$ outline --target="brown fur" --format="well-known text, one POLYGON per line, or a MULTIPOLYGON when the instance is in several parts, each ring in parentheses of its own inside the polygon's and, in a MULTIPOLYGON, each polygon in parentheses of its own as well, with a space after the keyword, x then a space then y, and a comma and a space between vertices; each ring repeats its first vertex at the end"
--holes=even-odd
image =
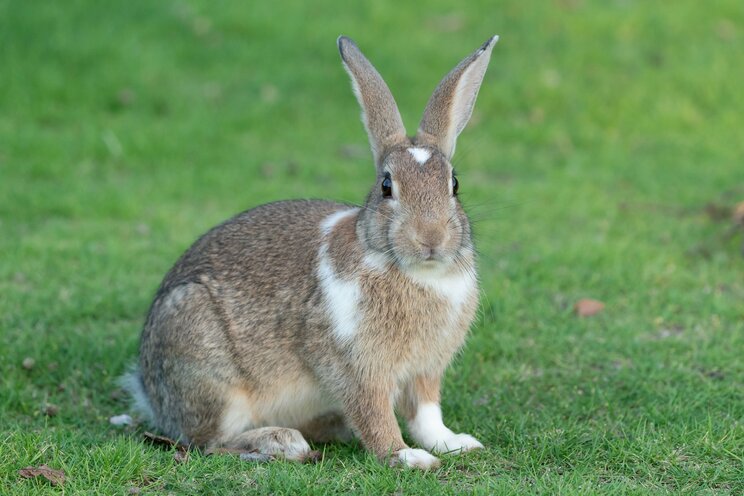
MULTIPOLYGON (((452 168, 445 153, 427 144, 431 156, 425 165, 418 163, 406 149, 414 145, 405 135, 395 103, 382 79, 350 39, 339 39, 341 55, 358 91, 377 166, 377 179, 362 209, 326 201, 286 201, 259 206, 234 217, 201 237, 168 272, 157 292, 142 333, 139 368, 131 389, 140 389, 156 428, 168 435, 202 446, 256 449, 298 460, 308 448, 302 436, 315 440, 348 439, 352 429, 370 451, 383 458, 407 448, 395 417, 395 406, 410 421, 421 404, 439 402, 440 379, 452 357, 463 344, 477 307, 477 289, 466 285, 461 301, 449 301, 433 274, 459 282, 476 275, 469 222, 451 189, 452 168), (340 332, 332 314, 338 301, 331 301, 320 264, 339 284, 351 281, 359 291, 354 310, 358 321, 347 340, 340 332), (394 179, 395 201, 383 198, 379 186, 386 172, 394 179), (337 221, 323 230, 331 217, 337 221)), ((442 114, 445 109, 428 109, 426 114, 442 114)), ((411 461, 409 466, 434 466, 411 461)))
POLYGON ((385 151, 396 144, 408 143, 404 126, 393 96, 378 72, 350 39, 341 36, 338 40, 338 47, 344 66, 352 77, 352 83, 354 92, 362 109, 362 117, 369 139, 375 163, 379 164, 383 159, 385 151))
POLYGON ((422 403, 439 403, 440 399, 441 376, 437 375, 429 375, 421 374, 413 378, 408 382, 399 402, 398 408, 401 414, 409 421, 413 420, 417 412, 418 406, 422 403))

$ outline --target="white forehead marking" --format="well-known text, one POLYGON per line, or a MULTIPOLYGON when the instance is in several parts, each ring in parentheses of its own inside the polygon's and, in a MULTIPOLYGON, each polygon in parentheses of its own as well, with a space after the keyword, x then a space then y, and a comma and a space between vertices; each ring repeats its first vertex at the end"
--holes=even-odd
POLYGON ((414 158, 419 164, 423 165, 431 156, 431 152, 423 148, 414 147, 412 148, 408 148, 407 150, 414 158))

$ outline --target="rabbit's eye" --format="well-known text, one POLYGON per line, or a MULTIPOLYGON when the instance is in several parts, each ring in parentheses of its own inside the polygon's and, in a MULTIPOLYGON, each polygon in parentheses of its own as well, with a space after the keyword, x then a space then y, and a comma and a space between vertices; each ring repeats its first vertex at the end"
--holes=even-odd
POLYGON ((383 197, 388 198, 392 196, 392 181, 390 176, 389 173, 386 173, 381 185, 381 189, 382 191, 383 197))
POLYGON ((459 183, 457 177, 453 175, 452 178, 452 183, 453 193, 455 196, 458 192, 459 187, 459 183))

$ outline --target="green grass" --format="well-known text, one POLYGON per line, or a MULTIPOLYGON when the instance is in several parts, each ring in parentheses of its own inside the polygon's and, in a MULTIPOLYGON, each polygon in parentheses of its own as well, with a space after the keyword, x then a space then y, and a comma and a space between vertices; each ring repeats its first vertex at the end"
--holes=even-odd
POLYGON ((744 199, 744 11, 739 0, 498 2, 381 2, 270 2, 33 2, 0 1, 0 494, 62 493, 40 480, 20 480, 17 469, 43 463, 67 472, 66 493, 124 494, 134 486, 146 493, 345 493, 742 494, 744 490, 744 259, 740 250, 743 234, 727 237, 731 222, 710 214, 744 199), (431 473, 384 468, 357 446, 327 445, 321 465, 272 464, 256 466, 227 457, 193 456, 186 465, 141 442, 142 428, 120 430, 107 424, 109 416, 125 412, 126 402, 116 395, 116 379, 135 358, 141 323, 161 276, 199 234, 238 211, 279 198, 316 197, 362 201, 374 174, 356 105, 333 42, 341 32, 353 37, 386 77, 411 132, 438 78, 493 33, 501 34, 470 125, 462 135, 455 158, 463 198, 475 222, 483 290, 480 315, 466 349, 447 374, 443 403, 446 420, 456 430, 472 433, 487 445, 483 452, 444 458, 443 468, 431 473), (604 314, 579 320, 570 308, 582 296, 606 302, 604 314), (54 418, 41 413, 47 402, 60 407, 54 418), (32 371, 21 367, 25 357, 37 360, 32 371))

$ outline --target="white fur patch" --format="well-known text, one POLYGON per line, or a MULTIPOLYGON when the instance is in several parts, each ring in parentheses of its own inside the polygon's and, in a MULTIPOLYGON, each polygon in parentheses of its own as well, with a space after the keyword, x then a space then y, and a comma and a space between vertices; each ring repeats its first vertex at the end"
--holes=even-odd
POLYGON ((251 414, 251 405, 247 396, 241 392, 235 392, 227 401, 221 420, 220 427, 220 432, 225 439, 230 439, 255 426, 251 414))
POLYGON ((132 425, 133 421, 132 417, 126 414, 119 415, 113 416, 109 418, 109 423, 116 426, 125 426, 132 425))
POLYGON ((426 403, 419 406, 416 416, 408 425, 410 433, 417 444, 437 453, 462 452, 484 447, 481 443, 471 436, 466 434, 456 434, 444 425, 440 407, 437 403, 426 403))
POLYGON ((254 397, 250 397, 245 392, 238 390, 232 392, 223 411, 220 427, 223 439, 231 439, 248 430, 264 427, 284 427, 297 428, 324 414, 334 411, 340 411, 340 405, 333 401, 312 377, 300 377, 290 381, 278 381, 272 385, 269 394, 254 397))
POLYGON ((415 418, 408 425, 411 435, 418 444, 430 450, 436 446, 438 441, 451 437, 455 434, 443 424, 441 410, 439 405, 435 403, 427 403, 419 406, 415 418))
POLYGON ((129 393, 131 397, 133 410, 143 417, 148 424, 153 424, 155 416, 146 393, 144 389, 139 371, 135 369, 118 379, 119 385, 129 393))
POLYGON ((332 331, 335 338, 341 342, 349 342, 355 335, 359 325, 358 305, 361 294, 359 284, 355 281, 346 281, 337 277, 332 267, 330 259, 327 253, 327 248, 324 244, 319 252, 319 264, 317 273, 326 304, 326 308, 332 319, 333 326, 332 331))
POLYGON ((351 208, 353 209, 341 210, 337 211, 323 219, 320 225, 321 226, 321 230, 324 235, 328 235, 333 229, 337 223, 343 219, 352 215, 358 212, 360 210, 357 208, 351 208))
POLYGON ((407 467, 416 468, 426 470, 438 467, 440 463, 439 459, 424 450, 412 448, 407 448, 399 450, 398 457, 401 463, 407 467))
MULTIPOLYGON (((327 244, 323 244, 319 251, 317 275, 324 297, 327 310, 331 316, 333 327, 332 332, 338 341, 344 343, 349 342, 356 334, 359 324, 358 306, 361 291, 357 281, 350 281, 339 278, 336 274, 329 256, 327 244)), ((356 213, 359 209, 351 209, 334 213, 325 218, 321 224, 321 228, 325 235, 329 234, 340 220, 356 213)))
POLYGON ((407 149, 407 150, 419 164, 423 165, 428 161, 431 156, 431 152, 426 149, 417 147, 413 147, 407 149))
POLYGON ((477 290, 477 282, 474 276, 467 272, 448 273, 449 268, 445 266, 436 266, 432 267, 408 267, 404 271, 415 283, 433 291, 447 301, 453 309, 458 309, 464 304, 468 297, 472 296, 477 290))
POLYGON ((254 415, 255 427, 263 427, 272 426, 297 428, 323 414, 333 411, 340 410, 340 405, 328 395, 312 377, 304 376, 289 382, 281 382, 272 387, 270 402, 254 406, 254 415))

